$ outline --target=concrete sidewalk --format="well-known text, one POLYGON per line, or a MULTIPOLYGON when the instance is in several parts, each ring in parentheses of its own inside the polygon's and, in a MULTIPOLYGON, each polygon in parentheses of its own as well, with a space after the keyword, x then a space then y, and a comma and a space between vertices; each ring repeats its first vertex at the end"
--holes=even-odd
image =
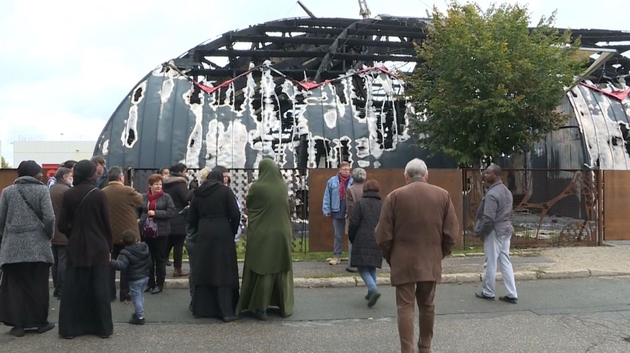
MULTIPOLYGON (((545 279, 556 279, 623 276, 630 276, 630 245, 620 243, 611 245, 598 247, 574 247, 516 250, 512 254, 512 259, 516 280, 523 281, 545 279)), ((346 272, 347 261, 344 261, 334 267, 325 262, 294 262, 293 266, 294 282, 296 288, 346 287, 364 286, 363 281, 357 273, 346 272)), ((442 283, 473 283, 481 281, 484 259, 483 254, 469 254, 449 256, 443 262, 442 283)), ((174 278, 172 274, 173 267, 167 267, 167 278, 165 288, 188 288, 188 277, 174 278)), ((390 269, 386 262, 383 262, 383 268, 377 271, 379 285, 390 285, 389 276, 390 269)), ((186 272, 189 268, 188 263, 184 262, 183 268, 186 272)), ((239 270, 242 274, 243 263, 239 262, 239 270)), ((502 275, 498 273, 497 279, 501 281, 502 275)))

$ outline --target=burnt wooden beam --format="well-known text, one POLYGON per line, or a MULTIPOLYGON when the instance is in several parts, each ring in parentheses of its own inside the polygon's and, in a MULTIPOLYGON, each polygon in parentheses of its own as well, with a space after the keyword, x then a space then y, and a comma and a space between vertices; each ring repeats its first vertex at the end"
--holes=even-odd
MULTIPOLYGON (((362 28, 350 31, 349 34, 354 35, 368 35, 391 36, 414 38, 424 38, 427 34, 419 29, 414 31, 410 28, 403 31, 399 30, 387 30, 375 28, 362 28)), ((298 33, 328 34, 338 35, 344 30, 340 28, 329 28, 307 27, 299 27, 297 28, 291 28, 289 32, 298 33)), ((280 32, 287 31, 287 27, 283 26, 269 25, 264 28, 269 32, 280 32)))
MULTIPOLYGON (((216 49, 206 51, 204 55, 209 56, 238 57, 263 58, 278 58, 299 57, 303 58, 310 57, 325 57, 328 53, 322 50, 306 51, 265 50, 230 50, 216 49)), ((416 61, 415 55, 376 55, 364 54, 342 53, 335 53, 335 59, 356 60, 396 61, 416 61)))
MULTIPOLYGON (((323 45, 330 45, 335 41, 335 37, 330 38, 301 36, 295 37, 265 36, 267 35, 255 35, 251 36, 247 35, 233 35, 229 38, 236 42, 256 42, 263 43, 286 44, 300 44, 323 45)), ((408 41, 391 41, 349 38, 344 41, 344 45, 355 46, 369 46, 399 48, 413 48, 413 43, 408 41)))

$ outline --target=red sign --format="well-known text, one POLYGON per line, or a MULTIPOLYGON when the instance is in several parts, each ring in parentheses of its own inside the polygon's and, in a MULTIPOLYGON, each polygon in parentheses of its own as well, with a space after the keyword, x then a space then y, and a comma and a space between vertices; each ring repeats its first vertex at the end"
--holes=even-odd
POLYGON ((56 173, 57 169, 59 166, 58 164, 43 164, 42 167, 43 174, 46 175, 47 178, 49 178, 53 177, 56 173))

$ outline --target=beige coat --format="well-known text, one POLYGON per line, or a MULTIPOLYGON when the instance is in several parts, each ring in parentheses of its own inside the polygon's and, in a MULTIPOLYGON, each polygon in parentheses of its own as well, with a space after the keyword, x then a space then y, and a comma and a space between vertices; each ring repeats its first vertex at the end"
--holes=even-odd
POLYGON ((455 244, 455 240, 459 232, 459 223, 450 197, 447 191, 439 187, 427 183, 421 178, 412 180, 406 185, 395 190, 388 195, 384 201, 378 225, 375 230, 377 242, 383 253, 384 257, 391 267, 391 284, 395 286, 405 284, 428 281, 440 282, 442 270, 441 260, 451 252, 455 244))
POLYGON ((123 184, 122 182, 115 181, 111 181, 103 190, 107 197, 109 205, 111 227, 112 229, 113 242, 116 246, 122 244, 122 235, 125 230, 131 230, 137 234, 138 239, 140 238, 138 222, 138 209, 142 207, 143 203, 143 199, 142 195, 132 188, 123 184))
POLYGON ((353 212, 355 204, 362 198, 363 192, 363 183, 354 182, 351 186, 347 188, 346 193, 346 218, 345 233, 348 234, 349 226, 349 222, 353 212))

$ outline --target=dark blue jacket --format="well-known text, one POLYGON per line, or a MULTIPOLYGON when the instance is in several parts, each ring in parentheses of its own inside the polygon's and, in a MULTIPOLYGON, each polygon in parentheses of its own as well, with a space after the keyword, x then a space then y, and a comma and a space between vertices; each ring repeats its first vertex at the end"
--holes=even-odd
POLYGON ((121 276, 130 282, 142 279, 148 277, 151 264, 151 259, 147 243, 141 242, 130 246, 126 246, 120 253, 116 260, 112 259, 111 264, 115 269, 121 271, 121 276))

